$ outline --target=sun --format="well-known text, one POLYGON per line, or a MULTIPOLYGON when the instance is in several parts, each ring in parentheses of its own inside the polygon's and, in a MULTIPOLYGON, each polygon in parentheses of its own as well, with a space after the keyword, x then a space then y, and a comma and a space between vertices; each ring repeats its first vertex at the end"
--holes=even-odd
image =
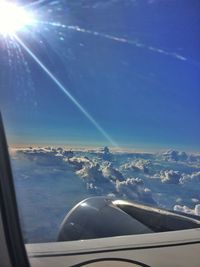
POLYGON ((9 1, 1 0, 0 1, 0 34, 7 36, 16 34, 17 32, 21 30, 25 27, 31 24, 32 24, 32 16, 24 8, 8 2, 9 1))

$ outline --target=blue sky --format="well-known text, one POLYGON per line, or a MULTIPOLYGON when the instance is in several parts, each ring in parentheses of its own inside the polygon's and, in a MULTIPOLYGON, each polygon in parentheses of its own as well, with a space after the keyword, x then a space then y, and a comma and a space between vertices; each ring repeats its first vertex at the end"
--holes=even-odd
MULTIPOLYGON (((200 17, 200 4, 198 0, 188 0, 122 1, 118 0, 102 1, 86 1, 55 1, 51 6, 47 0, 45 5, 31 8, 39 21, 58 22, 66 28, 41 23, 19 32, 18 36, 37 57, 65 87, 70 93, 119 146, 150 148, 154 149, 172 147, 189 150, 200 150, 200 125, 199 121, 200 107, 199 103, 200 95, 199 87, 200 57, 199 49, 200 45, 199 29, 200 17)), ((18 50, 11 44, 9 57, 5 44, 6 40, 1 35, 0 40, 1 47, 0 51, 1 55, 0 67, 1 79, 0 103, 10 143, 69 144, 109 145, 109 141, 99 131, 58 87, 52 80, 20 45, 18 50)))

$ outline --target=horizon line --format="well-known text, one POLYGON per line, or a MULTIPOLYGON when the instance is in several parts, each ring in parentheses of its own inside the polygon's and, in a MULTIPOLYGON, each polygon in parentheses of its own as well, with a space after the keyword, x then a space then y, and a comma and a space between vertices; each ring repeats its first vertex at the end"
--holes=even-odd
POLYGON ((115 151, 135 153, 155 153, 162 152, 170 150, 174 150, 182 152, 193 153, 200 153, 200 150, 188 149, 181 149, 171 145, 167 146, 161 146, 150 144, 142 144, 123 145, 116 147, 101 143, 92 144, 86 143, 88 144, 78 143, 49 143, 41 143, 37 142, 39 143, 18 143, 8 144, 8 147, 16 149, 19 148, 23 148, 34 147, 32 148, 41 147, 39 148, 50 147, 57 148, 59 147, 71 149, 89 149, 94 150, 99 149, 104 147, 108 147, 111 151, 115 151))

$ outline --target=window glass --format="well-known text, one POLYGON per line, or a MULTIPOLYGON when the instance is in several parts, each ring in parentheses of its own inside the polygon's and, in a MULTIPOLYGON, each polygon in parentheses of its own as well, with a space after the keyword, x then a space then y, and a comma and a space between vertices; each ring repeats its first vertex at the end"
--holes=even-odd
MULTIPOLYGON (((134 224, 141 233, 154 232, 153 227, 137 221, 129 223, 132 212, 115 200, 123 200, 169 210, 191 216, 197 220, 200 213, 200 124, 199 85, 200 55, 199 22, 200 2, 196 0, 169 1, 159 0, 91 0, 64 1, 53 1, 15 1, 15 5, 7 1, 0 1, 0 105, 8 142, 23 234, 26 243, 52 242, 58 240, 61 224, 67 213, 79 202, 90 197, 103 196, 110 201, 104 215, 109 226, 113 218, 121 218, 126 211, 128 226, 134 224)), ((82 222, 76 225, 73 217, 68 226, 75 240, 85 223, 80 215, 84 207, 92 205, 97 209, 102 205, 102 198, 97 201, 86 203, 76 209, 78 214, 72 215, 82 222)), ((110 229, 118 229, 111 234, 128 234, 120 230, 123 225, 115 225, 96 237, 110 236, 110 229)), ((94 237, 95 230, 85 235, 85 239, 94 237)))

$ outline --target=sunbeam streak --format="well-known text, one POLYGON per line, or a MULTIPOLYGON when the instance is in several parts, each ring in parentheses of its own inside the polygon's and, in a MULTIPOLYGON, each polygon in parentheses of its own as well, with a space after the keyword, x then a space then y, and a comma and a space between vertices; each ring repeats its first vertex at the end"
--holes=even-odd
MULTIPOLYGON (((153 52, 161 54, 175 58, 182 61, 187 61, 187 59, 186 57, 175 52, 169 52, 157 47, 149 46, 137 40, 132 40, 121 37, 119 37, 112 35, 95 31, 93 31, 81 28, 78 26, 67 26, 68 29, 72 30, 89 34, 96 36, 102 37, 114 41, 122 43, 126 43, 130 45, 133 45, 138 48, 142 48, 147 49, 153 52)), ((67 25, 61 25, 63 24, 59 25, 64 28, 67 25)), ((59 24, 54 23, 54 26, 58 26, 59 24)))
MULTIPOLYGON (((60 27, 61 28, 75 31, 104 38, 110 40, 121 43, 132 45, 136 47, 137 48, 141 48, 146 49, 152 52, 160 54, 174 58, 181 61, 188 61, 189 59, 182 55, 177 53, 178 52, 170 52, 165 50, 161 48, 156 47, 147 45, 146 44, 139 41, 138 39, 132 40, 125 38, 116 36, 109 34, 82 28, 78 26, 61 24, 62 23, 56 22, 51 22, 37 21, 37 23, 46 24, 50 26, 56 27, 60 27)), ((191 62, 194 63, 199 64, 199 62, 191 62)))
POLYGON ((85 116, 107 140, 112 146, 117 147, 119 147, 117 145, 107 133, 96 121, 85 109, 62 84, 49 70, 38 58, 26 45, 15 33, 14 37, 16 40, 23 48, 32 58, 43 70, 51 79, 58 87, 75 105, 85 116))

